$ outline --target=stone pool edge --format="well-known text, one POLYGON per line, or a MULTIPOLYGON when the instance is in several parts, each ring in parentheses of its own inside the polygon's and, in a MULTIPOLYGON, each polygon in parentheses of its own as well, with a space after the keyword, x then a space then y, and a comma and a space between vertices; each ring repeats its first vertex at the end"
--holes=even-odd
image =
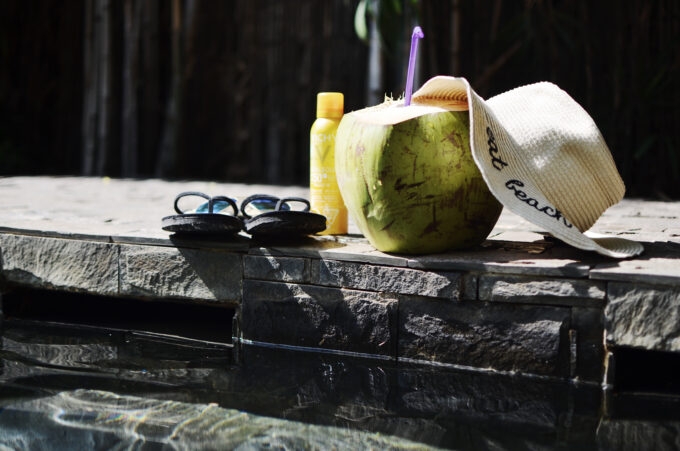
POLYGON ((602 383, 606 341, 608 346, 632 346, 647 349, 678 352, 680 345, 674 335, 674 314, 642 317, 626 313, 648 305, 663 307, 675 303, 680 294, 674 284, 641 285, 623 281, 615 273, 609 281, 606 273, 593 271, 594 265, 568 263, 566 272, 559 267, 548 268, 544 274, 501 263, 445 259, 435 256, 421 259, 367 252, 363 247, 353 244, 309 246, 295 247, 264 247, 240 243, 220 248, 205 248, 198 244, 177 245, 120 243, 110 239, 96 240, 0 231, 0 267, 4 292, 14 286, 80 292, 106 296, 207 303, 237 309, 235 338, 243 341, 340 352, 407 362, 423 362, 602 383))

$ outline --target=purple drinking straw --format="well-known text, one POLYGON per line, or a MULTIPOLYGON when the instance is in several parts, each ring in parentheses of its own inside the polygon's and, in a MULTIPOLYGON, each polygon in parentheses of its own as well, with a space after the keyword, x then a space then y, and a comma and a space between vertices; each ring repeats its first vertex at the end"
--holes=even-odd
POLYGON ((423 38, 424 34, 420 26, 416 26, 413 30, 411 44, 409 61, 405 94, 405 100, 404 105, 409 106, 411 102, 411 98, 413 87, 413 80, 415 68, 415 63, 418 45, 418 39, 423 38))

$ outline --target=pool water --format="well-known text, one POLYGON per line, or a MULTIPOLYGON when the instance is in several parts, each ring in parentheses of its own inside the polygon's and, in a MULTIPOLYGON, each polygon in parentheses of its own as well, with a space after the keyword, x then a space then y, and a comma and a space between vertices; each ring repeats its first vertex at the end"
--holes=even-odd
POLYGON ((13 319, 3 321, 0 339, 0 449, 424 449, 435 448, 483 450, 520 449, 680 449, 680 402, 673 396, 656 397, 624 393, 604 393, 600 387, 533 378, 410 365, 397 365, 393 362, 247 346, 241 346, 124 329, 58 324, 33 320, 13 319))

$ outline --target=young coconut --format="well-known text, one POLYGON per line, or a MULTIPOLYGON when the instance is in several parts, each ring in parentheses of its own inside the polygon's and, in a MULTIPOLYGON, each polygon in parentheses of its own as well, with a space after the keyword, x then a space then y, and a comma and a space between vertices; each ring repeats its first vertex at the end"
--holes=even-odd
POLYGON ((418 40, 425 35, 417 25, 413 30, 404 102, 386 100, 383 104, 345 115, 337 129, 335 155, 336 176, 344 202, 361 231, 377 249, 386 252, 411 253, 429 253, 474 246, 486 238, 497 220, 502 207, 489 191, 472 157, 469 142, 469 119, 466 101, 445 101, 446 109, 436 103, 425 105, 410 105, 418 40))
POLYGON ((428 105, 415 105, 404 106, 404 102, 387 101, 380 105, 346 114, 339 125, 336 137, 336 175, 343 199, 356 224, 374 247, 385 252, 410 253, 430 253, 475 246, 486 238, 496 223, 502 207, 489 191, 473 159, 469 144, 469 119, 467 111, 456 111, 428 105))

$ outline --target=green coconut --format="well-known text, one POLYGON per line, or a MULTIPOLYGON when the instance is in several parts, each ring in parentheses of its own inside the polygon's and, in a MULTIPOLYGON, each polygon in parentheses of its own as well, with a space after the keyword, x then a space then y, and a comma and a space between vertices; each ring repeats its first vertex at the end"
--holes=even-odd
POLYGON ((344 116, 337 131, 335 154, 336 174, 342 197, 355 223, 375 248, 384 252, 407 253, 431 253, 476 246, 486 238, 496 223, 502 207, 489 191, 472 157, 469 142, 469 119, 467 111, 449 111, 435 106, 413 105, 406 107, 400 102, 388 101, 378 106, 349 113, 344 116))

